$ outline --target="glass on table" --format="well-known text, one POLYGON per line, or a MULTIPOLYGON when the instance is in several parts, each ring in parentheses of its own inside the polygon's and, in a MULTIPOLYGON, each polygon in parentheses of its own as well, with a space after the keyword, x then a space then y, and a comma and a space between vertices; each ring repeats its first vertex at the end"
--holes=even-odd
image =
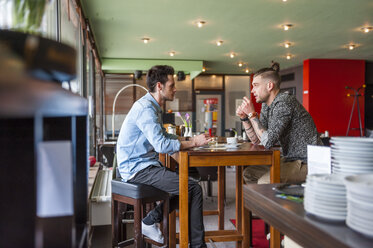
POLYGON ((210 146, 217 146, 218 144, 218 137, 211 137, 211 139, 208 144, 210 146))

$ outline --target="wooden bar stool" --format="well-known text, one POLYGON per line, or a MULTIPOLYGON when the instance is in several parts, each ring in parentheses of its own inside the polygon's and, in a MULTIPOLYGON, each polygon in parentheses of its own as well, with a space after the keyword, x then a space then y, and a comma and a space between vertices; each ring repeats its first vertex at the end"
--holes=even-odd
POLYGON ((143 184, 125 182, 120 179, 113 179, 112 182, 112 247, 123 247, 134 243, 136 248, 141 248, 145 247, 146 242, 159 246, 169 246, 168 220, 169 216, 169 195, 168 193, 151 186, 143 184), (162 230, 164 238, 164 244, 160 244, 152 240, 145 238, 144 240, 142 233, 141 223, 144 216, 147 203, 154 203, 157 201, 163 201, 163 215, 162 230), (127 240, 120 240, 120 237, 126 237, 125 232, 123 235, 122 219, 119 206, 124 204, 134 205, 134 238, 127 240))

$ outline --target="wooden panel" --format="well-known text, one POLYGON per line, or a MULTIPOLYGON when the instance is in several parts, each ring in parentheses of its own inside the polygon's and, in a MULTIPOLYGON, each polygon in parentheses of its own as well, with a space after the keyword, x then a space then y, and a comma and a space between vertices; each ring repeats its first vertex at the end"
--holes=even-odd
POLYGON ((205 157, 194 156, 190 156, 189 158, 191 165, 191 167, 206 166, 216 166, 239 165, 271 165, 272 161, 271 157, 270 155, 265 157, 262 155, 252 155, 248 156, 242 155, 238 155, 222 156, 216 155, 214 156, 205 157))
MULTIPOLYGON (((126 85, 133 83, 133 78, 128 75, 118 75, 106 74, 105 77, 105 115, 112 114, 112 109, 113 103, 115 96, 120 89, 126 85)), ((127 114, 131 107, 134 101, 133 95, 134 87, 128 88, 119 95, 117 99, 115 112, 118 114, 127 114)))

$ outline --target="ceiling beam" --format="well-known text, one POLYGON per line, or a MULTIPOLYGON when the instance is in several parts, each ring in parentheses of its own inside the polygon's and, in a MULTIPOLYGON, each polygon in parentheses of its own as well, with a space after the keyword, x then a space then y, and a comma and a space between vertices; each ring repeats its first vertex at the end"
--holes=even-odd
POLYGON ((203 66, 203 61, 199 60, 171 60, 149 59, 114 59, 102 58, 102 70, 107 73, 132 73, 136 70, 141 70, 146 71, 155 65, 170 65, 175 69, 175 73, 178 71, 183 71, 187 74, 190 74, 191 79, 197 76, 202 72, 203 66))

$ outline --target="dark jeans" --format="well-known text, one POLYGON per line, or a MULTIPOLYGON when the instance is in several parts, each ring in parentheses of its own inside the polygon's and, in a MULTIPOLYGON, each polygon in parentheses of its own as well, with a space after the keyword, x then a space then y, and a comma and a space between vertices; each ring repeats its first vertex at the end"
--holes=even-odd
MULTIPOLYGON (((190 247, 206 247, 204 240, 205 232, 204 234, 203 213, 203 201, 202 190, 199 184, 195 181, 189 179, 188 183, 189 187, 188 193, 189 205, 189 233, 190 247)), ((147 184, 169 193, 175 196, 179 196, 179 175, 176 173, 164 167, 156 166, 149 166, 136 174, 129 182, 140 183, 147 184)), ((156 224, 162 220, 162 206, 159 205, 148 214, 156 224)), ((172 206, 170 206, 171 210, 172 206)))

